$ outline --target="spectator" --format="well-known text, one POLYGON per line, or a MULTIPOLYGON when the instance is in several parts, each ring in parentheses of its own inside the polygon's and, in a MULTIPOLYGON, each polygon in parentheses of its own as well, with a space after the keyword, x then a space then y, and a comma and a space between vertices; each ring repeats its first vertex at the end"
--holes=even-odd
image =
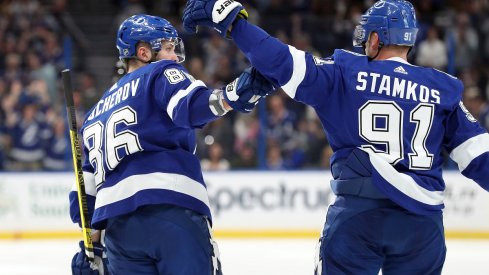
POLYGON ((198 135, 197 140, 198 144, 197 146, 198 154, 204 156, 208 156, 209 150, 206 148, 216 142, 220 144, 223 148, 227 148, 231 149, 223 153, 223 157, 227 158, 231 157, 232 152, 234 136, 232 125, 230 120, 223 119, 219 119, 212 122, 207 125, 202 130, 198 131, 198 135), (202 148, 205 151, 201 151, 202 148))
POLYGON ((316 115, 314 117, 308 120, 308 126, 307 130, 308 136, 308 145, 306 153, 307 166, 314 168, 322 168, 324 164, 323 158, 325 157, 323 153, 325 147, 330 147, 324 133, 320 122, 316 115))
POLYGON ((210 79, 209 75, 205 72, 205 68, 203 59, 200 57, 192 57, 188 62, 189 73, 196 79, 202 80, 205 83, 210 83, 210 79))
POLYGON ((92 74, 88 72, 81 72, 78 77, 78 82, 79 80, 78 87, 79 87, 82 104, 83 109, 88 110, 91 108, 98 102, 100 95, 97 91, 93 74, 92 74))
POLYGON ((204 158, 201 162, 202 170, 205 171, 220 171, 229 170, 230 168, 230 164, 228 160, 223 157, 223 153, 222 146, 218 143, 216 142, 214 143, 208 147, 208 153, 209 157, 208 158, 204 158))
MULTIPOLYGON (((20 91, 35 90, 41 86, 38 81, 31 87, 32 81, 43 80, 49 95, 47 104, 43 99, 38 111, 40 116, 48 116, 47 109, 53 106, 55 113, 62 111, 60 84, 57 74, 64 64, 60 39, 67 33, 74 39, 76 61, 82 63, 86 60, 90 39, 79 28, 75 17, 70 16, 70 2, 65 0, 46 1, 32 0, 17 1, 2 1, 0 12, 0 62, 0 91, 3 82, 6 91, 0 93, 1 104, 0 113, 0 137, 3 131, 4 148, 0 148, 4 155, 10 155, 6 141, 12 139, 6 129, 7 121, 19 116, 18 94, 14 92, 20 84, 20 91)), ((457 77, 463 79, 467 87, 478 86, 485 102, 489 96, 489 64, 489 21, 486 17, 489 7, 487 3, 473 1, 468 5, 452 1, 444 4, 440 1, 413 1, 417 7, 420 27, 419 37, 424 38, 414 49, 412 56, 417 65, 434 67, 441 70, 448 70, 447 47, 443 40, 444 34, 453 35, 457 77)), ((314 52, 319 56, 332 52, 332 48, 351 48, 351 33, 360 16, 373 1, 267 0, 255 0, 244 3, 251 19, 262 25, 283 41, 298 48, 314 52)), ((191 48, 192 56, 187 61, 190 74, 216 88, 245 67, 247 61, 236 48, 213 32, 202 28, 199 32, 199 37, 185 36, 187 49, 191 48), (225 65, 225 70, 217 69, 225 65)), ((284 99, 284 111, 294 116, 292 127, 282 126, 282 130, 291 129, 289 138, 281 139, 287 147, 281 154, 286 167, 291 170, 306 167, 314 168, 320 165, 322 152, 328 143, 322 132, 308 116, 306 126, 301 124, 306 111, 302 104, 291 104, 292 100, 284 99), (307 137, 307 146, 303 146, 304 132, 307 137)), ((221 120, 228 129, 225 134, 217 125, 201 131, 204 136, 209 135, 222 145, 224 157, 232 162, 231 168, 246 168, 257 163, 257 152, 252 152, 253 157, 248 160, 249 149, 256 150, 260 125, 257 112, 255 116, 230 115, 221 120)), ((175 15, 182 11, 186 1, 182 0, 166 1, 115 1, 121 14, 152 9, 178 19, 175 15)), ((76 87, 75 100, 79 101, 77 116, 81 121, 87 109, 97 103, 97 84, 90 73, 77 72, 78 81, 76 87)), ((97 8, 90 0, 76 7, 87 8, 81 13, 108 12, 97 8)), ((207 152, 205 144, 198 144, 197 153, 205 156, 207 152)), ((480 124, 485 124, 485 108, 479 114, 480 124)), ((278 131, 274 128, 266 131, 266 139, 278 131)), ((54 117, 44 118, 52 123, 54 117)), ((269 118, 274 115, 259 114, 269 118)), ((118 18, 114 10, 114 22, 118 18)))
POLYGON ((213 76, 217 73, 219 66, 219 61, 222 55, 226 55, 229 49, 230 45, 221 39, 218 34, 212 32, 207 42, 203 44, 203 53, 205 65, 205 71, 207 75, 213 76))
POLYGON ((233 80, 235 74, 233 73, 233 69, 231 65, 231 61, 229 57, 225 55, 219 55, 217 60, 216 65, 219 69, 215 71, 214 75, 214 79, 213 83, 218 87, 222 87, 233 80))
POLYGON ((0 78, 0 104, 1 102, 0 109, 0 171, 5 170, 6 146, 7 146, 6 142, 7 142, 8 135, 6 126, 7 120, 7 115, 6 110, 4 106, 5 100, 7 97, 7 86, 4 80, 5 79, 0 78))
POLYGON ((465 13, 461 13, 456 15, 456 25, 454 29, 455 41, 455 61, 457 72, 459 72, 466 68, 471 66, 475 60, 477 53, 479 42, 479 38, 477 33, 470 23, 469 16, 465 13))
POLYGON ((19 80, 23 80, 24 76, 24 72, 22 71, 21 64, 22 60, 20 55, 16 53, 10 53, 6 56, 5 63, 5 67, 4 78, 9 81, 19 80))
POLYGON ((7 115, 6 110, 4 105, 5 101, 4 101, 7 97, 8 96, 7 93, 8 93, 7 89, 7 85, 5 80, 1 78, 0 79, 0 134, 4 133, 6 131, 2 128, 4 128, 6 124, 7 115))
POLYGON ((245 115, 237 114, 233 127, 234 134, 236 138, 235 137, 233 149, 238 154, 240 154, 244 148, 245 144, 252 142, 257 140, 260 128, 260 124, 256 116, 258 112, 254 111, 254 113, 245 115))
POLYGON ((464 92, 463 97, 463 102, 465 106, 470 113, 475 119, 479 120, 482 125, 489 130, 489 106, 487 102, 483 98, 480 89, 475 86, 467 87, 464 92))
POLYGON ((333 151, 331 147, 332 146, 326 145, 321 150, 321 155, 318 168, 326 169, 330 169, 330 164, 331 156, 333 155, 333 151))
POLYGON ((241 149, 232 163, 232 168, 235 169, 256 169, 258 164, 257 162, 256 151, 256 147, 252 145, 254 144, 251 142, 245 142, 241 148, 241 149))
POLYGON ((53 171, 66 171, 72 167, 70 155, 67 155, 67 152, 71 152, 70 141, 67 135, 66 127, 67 123, 59 114, 51 127, 45 148, 45 156, 43 159, 43 166, 44 170, 53 171))
POLYGON ((416 63, 421 66, 433 67, 439 70, 445 71, 448 60, 447 57, 447 49, 445 43, 439 38, 438 29, 433 26, 428 31, 426 40, 421 41, 418 46, 417 56, 416 59, 416 63))
POLYGON ((59 93, 58 88, 56 84, 57 77, 57 73, 55 67, 50 63, 43 63, 40 56, 36 53, 32 51, 29 51, 26 56, 27 71, 28 73, 29 79, 33 80, 36 79, 42 80, 47 86, 47 92, 49 96, 49 102, 57 103, 59 99, 59 93))
POLYGON ((268 113, 266 129, 266 135, 268 146, 272 143, 279 144, 282 149, 281 155, 289 154, 297 147, 294 139, 296 131, 295 132, 296 115, 288 110, 285 105, 283 93, 275 93, 268 98, 268 113))
POLYGON ((42 160, 45 155, 44 149, 44 145, 49 133, 48 132, 47 126, 43 121, 39 119, 39 103, 37 98, 26 96, 19 101, 21 105, 20 116, 8 126, 8 132, 10 133, 11 141, 10 139, 11 148, 9 156, 10 162, 10 169, 18 171, 41 170, 42 166, 42 160))
POLYGON ((266 168, 269 170, 283 170, 287 167, 285 167, 284 159, 283 159, 280 147, 276 144, 269 144, 267 148, 267 157, 266 168))
MULTIPOLYGON (((77 51, 77 55, 80 61, 78 65, 81 69, 85 68, 86 54, 91 43, 76 23, 72 15, 68 11, 68 0, 52 0, 45 16, 45 21, 48 21, 50 26, 54 32, 59 34, 60 30, 63 30, 63 35, 67 34, 75 41, 74 46, 77 51)), ((59 44, 56 37, 50 37, 48 44, 49 51, 55 51, 58 53, 57 60, 54 64, 58 69, 62 69, 63 64, 58 63, 65 60, 60 60, 61 49, 56 46, 59 44)), ((86 3, 90 1, 82 1, 86 3)), ((56 61, 52 60, 50 61, 54 62, 56 61)))

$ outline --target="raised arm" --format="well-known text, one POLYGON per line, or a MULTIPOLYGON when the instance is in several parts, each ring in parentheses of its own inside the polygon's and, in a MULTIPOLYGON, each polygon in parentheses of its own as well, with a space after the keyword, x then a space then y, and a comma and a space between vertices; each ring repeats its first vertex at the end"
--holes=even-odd
POLYGON ((337 68, 331 63, 321 62, 319 58, 284 43, 269 34, 260 28, 248 22, 246 13, 239 2, 233 1, 231 6, 225 4, 231 1, 214 0, 189 0, 184 11, 183 21, 185 29, 189 32, 196 32, 199 26, 208 26, 215 29, 224 36, 226 35, 234 41, 238 47, 246 56, 254 67, 277 87, 280 87, 292 98, 310 105, 317 103, 314 99, 330 90, 333 83, 332 76, 337 68), (313 89, 315 96, 305 96, 298 93, 303 87, 307 87, 310 95, 313 89), (333 66, 319 68, 324 64, 328 64, 333 66))
POLYGON ((262 76, 255 69, 251 67, 242 72, 236 79, 221 89, 209 89, 202 81, 193 79, 182 66, 175 64, 164 68, 163 74, 156 74, 166 76, 156 81, 155 92, 155 98, 161 108, 165 110, 168 115, 175 125, 185 128, 197 128, 201 127, 207 123, 216 119, 233 109, 237 111, 246 113, 251 112, 260 99, 271 93, 274 89, 271 83, 262 76))

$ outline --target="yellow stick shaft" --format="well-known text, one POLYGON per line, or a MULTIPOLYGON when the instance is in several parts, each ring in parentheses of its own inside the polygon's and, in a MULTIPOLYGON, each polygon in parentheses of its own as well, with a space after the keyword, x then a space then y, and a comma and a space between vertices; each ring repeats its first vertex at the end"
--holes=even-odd
POLYGON ((68 121, 70 128, 70 137, 72 152, 73 163, 75 174, 79 205, 85 252, 90 261, 94 261, 94 256, 92 238, 90 225, 91 223, 88 214, 87 196, 86 194, 81 161, 82 153, 77 132, 76 116, 71 81, 71 75, 70 70, 62 70, 62 74, 64 85, 64 89, 67 109, 68 121))

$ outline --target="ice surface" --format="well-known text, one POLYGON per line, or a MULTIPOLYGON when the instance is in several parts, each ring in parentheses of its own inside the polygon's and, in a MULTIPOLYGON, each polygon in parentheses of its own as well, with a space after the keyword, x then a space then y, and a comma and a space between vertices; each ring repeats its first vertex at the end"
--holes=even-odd
MULTIPOLYGON (((219 245, 224 274, 229 275, 313 275, 316 241, 313 239, 229 239, 216 239, 219 245)), ((0 245, 0 275, 57 275, 70 274, 70 266, 71 258, 78 248, 77 240, 25 240, 11 241, 1 240, 0 245)), ((443 275, 458 275, 462 274, 479 275, 489 275, 489 240, 447 240, 448 253, 443 275)))

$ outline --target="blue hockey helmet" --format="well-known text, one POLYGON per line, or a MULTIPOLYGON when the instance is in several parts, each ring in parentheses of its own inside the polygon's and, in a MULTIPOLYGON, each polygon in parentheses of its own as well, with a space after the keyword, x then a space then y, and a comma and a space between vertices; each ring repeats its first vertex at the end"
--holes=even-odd
POLYGON ((185 55, 183 41, 178 36, 176 29, 172 26, 170 22, 160 17, 142 14, 138 15, 134 15, 124 21, 120 26, 117 35, 116 45, 119 51, 119 59, 133 58, 136 54, 136 46, 138 42, 147 42, 155 52, 159 52, 161 50, 163 41, 170 41, 175 47, 175 52, 178 58, 178 62, 183 62, 185 59, 185 55))
POLYGON ((410 2, 403 0, 383 0, 377 2, 371 7, 367 11, 361 18, 360 23, 356 28, 353 35, 353 46, 358 47, 363 47, 368 39, 371 32, 375 32, 378 34, 380 42, 382 46, 389 45, 395 45, 414 46, 418 29, 417 27, 415 11, 413 6, 410 2))

